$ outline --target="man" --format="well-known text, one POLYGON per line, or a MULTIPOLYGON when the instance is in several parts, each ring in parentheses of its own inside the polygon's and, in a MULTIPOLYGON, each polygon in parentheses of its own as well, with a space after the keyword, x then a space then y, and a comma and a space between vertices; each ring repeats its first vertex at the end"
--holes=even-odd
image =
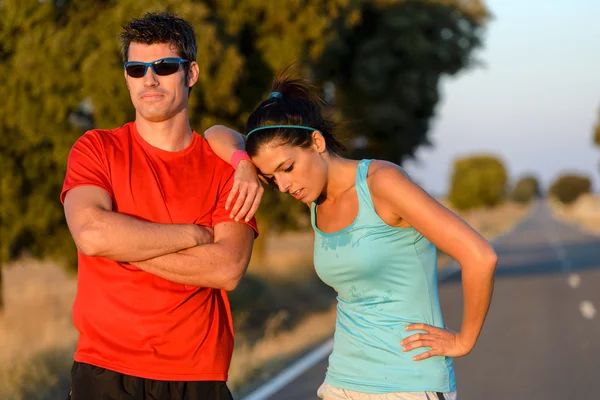
MULTIPOLYGON (((124 75, 136 113, 135 121, 113 130, 91 130, 80 137, 71 150, 61 199, 69 228, 78 249, 78 288, 73 310, 73 321, 80 334, 71 375, 72 385, 69 398, 75 400, 116 399, 232 399, 226 383, 233 347, 232 321, 226 291, 234 289, 246 271, 256 230, 255 220, 239 221, 225 206, 234 181, 234 170, 214 154, 203 137, 191 129, 188 116, 188 95, 198 78, 197 49, 193 28, 188 22, 170 14, 150 13, 126 25, 121 35, 125 65, 124 75)), ((256 172, 249 161, 237 159, 247 175, 256 179, 256 172)), ((240 210, 244 216, 252 203, 240 210)))

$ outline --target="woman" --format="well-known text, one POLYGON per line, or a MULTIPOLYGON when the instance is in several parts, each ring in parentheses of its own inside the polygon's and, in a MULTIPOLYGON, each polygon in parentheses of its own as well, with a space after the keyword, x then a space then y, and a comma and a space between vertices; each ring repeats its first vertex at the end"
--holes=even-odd
MULTIPOLYGON (((280 75, 274 83, 271 95, 254 110, 247 123, 246 151, 264 179, 284 192, 309 205, 315 237, 314 264, 319 277, 338 292, 338 303, 334 345, 325 380, 317 394, 324 399, 456 399, 456 387, 452 358, 466 355, 472 350, 480 333, 490 302, 497 256, 491 246, 461 219, 441 205, 418 186, 396 164, 378 160, 351 160, 340 156, 341 145, 332 134, 333 124, 323 113, 320 101, 309 82, 280 75), (464 314, 460 332, 454 332, 444 327, 437 291, 437 247, 461 263, 464 294, 464 314)), ((212 127, 205 135, 217 155, 235 165, 247 157, 240 150, 244 142, 240 135, 223 127, 212 127)), ((245 191, 246 183, 237 183, 243 188, 231 216, 237 219, 246 216, 256 198, 245 191)))

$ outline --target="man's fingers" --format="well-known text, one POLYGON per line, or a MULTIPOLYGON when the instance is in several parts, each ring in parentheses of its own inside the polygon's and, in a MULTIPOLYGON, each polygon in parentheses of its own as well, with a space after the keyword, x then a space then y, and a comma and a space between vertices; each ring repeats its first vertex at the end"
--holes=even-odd
POLYGON ((227 210, 229 210, 229 208, 239 189, 239 182, 235 180, 232 186, 232 188, 226 201, 225 208, 227 210))

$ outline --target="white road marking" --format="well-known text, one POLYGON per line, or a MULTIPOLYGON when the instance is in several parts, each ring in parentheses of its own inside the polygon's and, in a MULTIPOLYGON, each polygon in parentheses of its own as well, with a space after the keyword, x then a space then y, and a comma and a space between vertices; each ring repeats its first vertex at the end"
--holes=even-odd
POLYGON ((580 311, 584 318, 589 319, 591 319, 590 320, 594 318, 596 314, 596 310, 592 302, 590 301, 584 301, 582 302, 581 302, 579 307, 580 311))
MULTIPOLYGON (((562 265, 562 270, 566 272, 572 270, 572 265, 571 261, 568 257, 567 252, 565 248, 562 244, 558 236, 551 229, 547 229, 543 231, 549 243, 562 265)), ((572 286, 569 280, 570 287, 577 287, 572 286)))
POLYGON ((568 278, 568 282, 570 287, 574 289, 575 289, 579 287, 581 283, 581 279, 579 275, 575 273, 571 273, 568 278))

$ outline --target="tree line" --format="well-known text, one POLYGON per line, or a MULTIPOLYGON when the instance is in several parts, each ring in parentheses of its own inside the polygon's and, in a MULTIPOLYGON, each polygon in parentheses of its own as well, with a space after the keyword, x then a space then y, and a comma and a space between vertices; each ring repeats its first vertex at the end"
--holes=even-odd
MULTIPOLYGON (((124 80, 117 35, 126 21, 150 11, 171 11, 187 19, 194 25, 198 43, 199 80, 190 97, 191 125, 198 133, 215 124, 223 124, 242 131, 248 113, 266 96, 274 74, 293 63, 300 73, 314 80, 322 90, 323 98, 340 121, 352 121, 351 129, 339 132, 352 157, 375 157, 401 163, 421 146, 428 145, 428 129, 440 96, 438 86, 441 77, 454 74, 474 65, 473 51, 482 46, 485 24, 489 16, 481 0, 280 0, 276 2, 257 0, 107 0, 99 2, 80 0, 5 0, 0 3, 0 72, 5 78, 0 86, 0 210, 0 266, 26 253, 36 257, 52 257, 74 267, 76 252, 67 228, 59 198, 69 150, 78 137, 90 128, 113 128, 133 119, 135 115, 124 80)), ((268 190, 258 218, 262 230, 295 228, 305 207, 268 190)))

